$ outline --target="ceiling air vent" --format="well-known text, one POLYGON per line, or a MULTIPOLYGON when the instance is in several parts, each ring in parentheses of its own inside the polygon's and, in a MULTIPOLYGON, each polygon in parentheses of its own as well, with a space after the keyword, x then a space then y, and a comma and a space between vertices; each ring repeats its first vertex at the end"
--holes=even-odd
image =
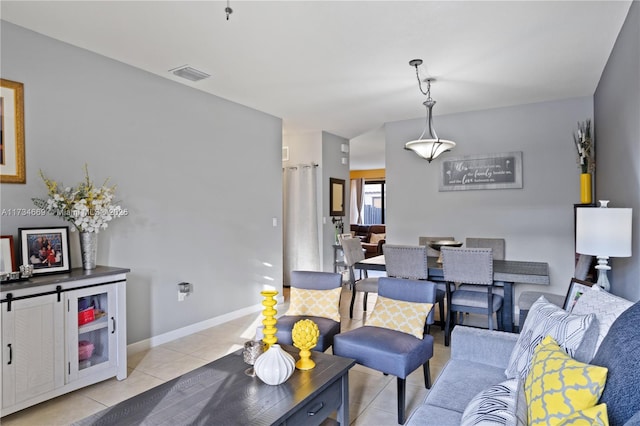
POLYGON ((206 73, 186 65, 168 71, 173 73, 173 74, 191 81, 197 81, 205 79, 211 76, 206 73))

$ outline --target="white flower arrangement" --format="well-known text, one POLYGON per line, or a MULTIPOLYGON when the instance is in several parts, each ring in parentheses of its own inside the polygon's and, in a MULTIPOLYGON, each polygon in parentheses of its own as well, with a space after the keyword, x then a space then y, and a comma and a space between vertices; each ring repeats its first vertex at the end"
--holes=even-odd
POLYGON ((593 146, 593 141, 591 135, 591 122, 588 118, 585 122, 578 122, 578 130, 577 134, 573 133, 574 141, 578 155, 577 161, 582 173, 591 173, 595 170, 595 166, 593 146))
POLYGON ((73 224, 72 231, 77 230, 81 232, 97 233, 102 229, 106 229, 109 222, 115 218, 128 215, 128 211, 119 205, 114 205, 115 186, 107 186, 108 178, 101 187, 96 187, 89 177, 88 169, 85 164, 85 180, 75 187, 67 187, 60 189, 63 185, 46 177, 41 170, 40 174, 47 187, 49 199, 32 198, 34 204, 49 214, 60 217, 73 224))

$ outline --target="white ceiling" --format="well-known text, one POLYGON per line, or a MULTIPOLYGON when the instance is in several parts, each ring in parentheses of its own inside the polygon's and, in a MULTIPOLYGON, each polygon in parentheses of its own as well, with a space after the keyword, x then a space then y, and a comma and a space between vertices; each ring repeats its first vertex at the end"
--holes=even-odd
POLYGON ((373 135, 368 144, 384 143, 378 130, 386 122, 424 116, 424 96, 419 93, 413 69, 408 64, 409 59, 422 58, 421 77, 436 77, 431 96, 438 101, 434 115, 592 95, 629 8, 631 1, 250 1, 230 0, 233 14, 225 21, 225 2, 214 1, 0 1, 2 19, 176 81, 282 118, 285 132, 326 131, 350 139, 363 135, 351 151, 352 169, 381 167, 380 159, 359 163, 359 151, 367 148, 367 134, 373 135), (166 72, 186 64, 213 75, 209 79, 193 83, 166 72))

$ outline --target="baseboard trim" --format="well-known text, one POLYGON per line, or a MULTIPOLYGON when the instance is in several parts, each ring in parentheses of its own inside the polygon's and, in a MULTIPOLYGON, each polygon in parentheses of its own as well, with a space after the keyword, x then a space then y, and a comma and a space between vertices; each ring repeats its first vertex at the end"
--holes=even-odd
MULTIPOLYGON (((265 308, 261 304, 257 304, 196 323, 165 333, 127 345, 127 356, 143 351, 148 350, 152 348, 177 339, 183 337, 202 331, 211 327, 217 326, 225 323, 256 312, 259 312, 265 308)), ((284 302, 282 296, 277 297, 278 305, 284 302)))

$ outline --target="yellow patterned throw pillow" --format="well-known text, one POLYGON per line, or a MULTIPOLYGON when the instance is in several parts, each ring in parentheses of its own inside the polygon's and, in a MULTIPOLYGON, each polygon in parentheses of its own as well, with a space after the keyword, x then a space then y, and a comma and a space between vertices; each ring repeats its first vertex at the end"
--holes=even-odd
POLYGON ((606 404, 600 404, 595 406, 575 413, 569 416, 559 423, 558 426, 609 426, 606 404))
POLYGON ((372 312, 366 321, 366 325, 391 329, 410 334, 420 339, 423 339, 424 327, 426 318, 434 304, 428 303, 409 302, 378 296, 376 303, 372 312))
POLYGON ((340 322, 339 306, 340 296, 342 290, 340 287, 328 290, 319 290, 303 289, 292 287, 290 291, 290 304, 286 315, 291 316, 312 316, 328 318, 340 322))
POLYGON ((607 368, 585 364, 574 360, 568 355, 564 351, 552 337, 548 336, 535 348, 530 371, 525 380, 525 394, 528 407, 528 420, 530 426, 542 425, 549 426, 557 426, 575 413, 595 406, 603 391, 607 374, 607 368))

